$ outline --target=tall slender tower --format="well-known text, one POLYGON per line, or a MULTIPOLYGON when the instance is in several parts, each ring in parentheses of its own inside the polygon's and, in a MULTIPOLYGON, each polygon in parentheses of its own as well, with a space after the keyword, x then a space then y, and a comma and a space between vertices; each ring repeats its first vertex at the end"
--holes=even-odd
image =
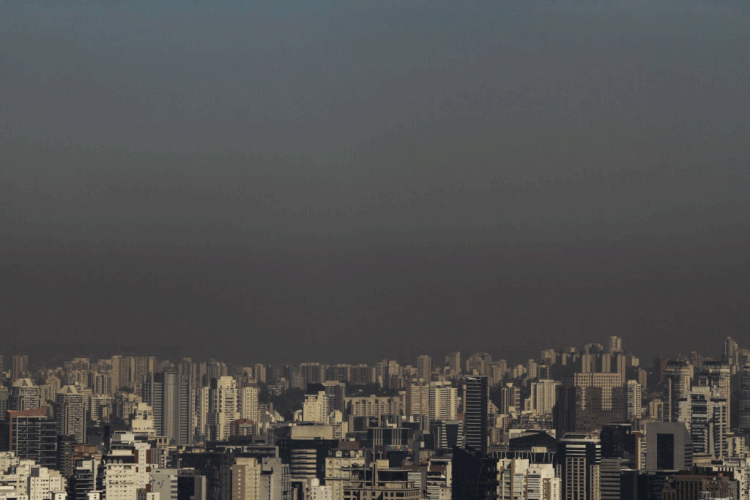
POLYGON ((626 421, 631 422, 638 418, 641 418, 642 414, 642 389, 641 384, 634 380, 628 380, 626 386, 626 402, 625 409, 626 413, 625 417, 626 421))
POLYGON ((693 368, 691 364, 685 360, 668 361, 664 369, 664 376, 667 395, 665 403, 664 413, 665 421, 676 422, 679 416, 679 399, 686 399, 689 392, 693 376, 693 368))
POLYGON ((238 409, 238 404, 237 385, 235 379, 229 376, 223 376, 211 380, 211 387, 209 397, 209 427, 210 439, 219 441, 227 439, 230 433, 230 423, 239 417, 238 409))
POLYGON ((192 444, 194 432, 193 426, 194 400, 192 378, 189 373, 180 373, 173 371, 148 374, 144 386, 144 401, 152 407, 157 435, 169 437, 174 444, 181 446, 192 444))
POLYGON ((423 382, 428 383, 431 381, 432 369, 431 357, 428 355, 421 355, 417 357, 417 375, 423 382))
POLYGON ((731 372, 730 364, 717 361, 704 361, 703 365, 698 378, 698 386, 717 387, 720 397, 726 400, 727 408, 727 413, 731 415, 731 390, 730 386, 731 372))
POLYGON ((54 407, 55 419, 57 422, 59 436, 74 436, 77 444, 81 444, 85 443, 86 431, 86 414, 84 400, 84 395, 74 386, 70 385, 66 385, 57 393, 54 407))
POLYGON ((750 364, 746 364, 741 368, 740 375, 739 413, 739 427, 746 431, 750 431, 750 364))
POLYGON ((467 376, 465 380, 464 408, 465 432, 465 446, 483 454, 487 453, 488 441, 488 380, 486 376, 467 376))
POLYGON ((450 376, 454 376, 460 374, 462 370, 461 363, 461 353, 458 351, 449 354, 446 358, 446 362, 448 366, 450 376))
POLYGON ((28 370, 29 359, 28 355, 13 355, 12 359, 11 374, 11 381, 13 382, 19 379, 23 378, 27 376, 28 370))

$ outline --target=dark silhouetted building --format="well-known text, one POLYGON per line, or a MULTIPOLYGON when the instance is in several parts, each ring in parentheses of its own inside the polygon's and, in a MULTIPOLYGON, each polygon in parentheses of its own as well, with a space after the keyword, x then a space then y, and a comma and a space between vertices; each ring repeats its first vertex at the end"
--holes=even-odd
POLYGON ((57 423, 48 417, 48 407, 42 407, 32 410, 8 411, 8 451, 14 452, 18 458, 35 460, 39 465, 53 469, 57 467, 57 423))
POLYGON ((556 458, 560 471, 562 482, 562 500, 587 500, 599 498, 601 454, 601 443, 599 439, 584 435, 573 435, 566 436, 558 441, 557 453, 556 458))
POLYGON ((464 445, 466 448, 486 455, 488 443, 488 380, 486 376, 467 376, 465 380, 464 409, 464 430, 465 434, 464 445))
POLYGON ((452 466, 452 498, 466 500, 488 500, 497 498, 498 480, 497 459, 488 457, 475 451, 468 451, 457 447, 453 449, 452 466))

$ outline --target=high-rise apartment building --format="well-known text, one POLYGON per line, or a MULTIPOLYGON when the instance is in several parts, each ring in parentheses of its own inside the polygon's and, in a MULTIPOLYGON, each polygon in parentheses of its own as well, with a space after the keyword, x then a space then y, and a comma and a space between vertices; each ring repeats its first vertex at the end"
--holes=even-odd
POLYGON ((568 435, 558 440, 557 454, 556 459, 561 469, 562 489, 562 500, 597 500, 600 496, 600 489, 601 444, 599 439, 584 435, 568 435))
POLYGON ((13 410, 8 411, 8 418, 9 422, 8 449, 20 458, 34 460, 40 465, 51 468, 57 468, 57 423, 48 417, 48 406, 34 409, 17 411, 13 410))
POLYGON ((460 374, 462 370, 461 361, 461 353, 457 351, 449 354, 446 358, 446 363, 448 368, 448 372, 449 376, 454 376, 460 374))
POLYGON ((723 362, 729 365, 736 365, 738 356, 738 343, 728 336, 725 340, 724 343, 723 362))
POLYGON ((698 386, 691 389, 687 398, 680 400, 678 422, 684 423, 691 437, 694 455, 706 455, 718 460, 728 456, 728 446, 727 435, 729 431, 728 402, 722 395, 719 387, 698 386))
POLYGON ((617 336, 610 336, 608 340, 607 352, 610 354, 614 354, 622 351, 622 339, 617 336))
POLYGON ((466 371, 470 374, 482 376, 489 376, 490 372, 490 366, 492 363, 492 358, 490 354, 486 353, 473 353, 466 362, 466 371))
POLYGON ((430 355, 421 355, 417 357, 417 377, 426 383, 430 383, 432 376, 432 361, 430 355))
POLYGON ((10 391, 9 406, 11 410, 21 411, 35 409, 40 407, 40 389, 30 378, 19 378, 14 381, 10 391))
POLYGON ((457 389, 447 382, 432 382, 429 386, 429 416, 431 421, 439 420, 444 421, 455 421, 458 417, 458 396, 457 389))
POLYGON ((513 409, 520 412, 521 408, 520 389, 511 383, 507 383, 501 389, 501 397, 499 410, 501 414, 509 414, 513 409))
POLYGON ((497 466, 498 470, 498 500, 559 500, 561 496, 561 478, 557 476, 553 464, 533 464, 527 459, 500 459, 497 466))
POLYGON ((727 412, 731 416, 731 394, 730 381, 731 377, 730 364, 717 361, 704 361, 698 377, 698 385, 706 387, 714 387, 718 389, 720 397, 726 400, 727 412))
POLYGON ((324 388, 328 398, 328 402, 330 411, 340 411, 344 416, 346 407, 345 401, 346 397, 346 383, 335 381, 328 381, 323 383, 324 388))
POLYGON ((194 378, 188 373, 181 374, 175 371, 168 371, 160 373, 151 373, 147 375, 146 382, 143 387, 143 400, 152 407, 156 431, 158 435, 168 437, 170 441, 179 446, 192 445, 194 433, 193 420, 195 405, 194 393, 192 383, 194 378))
POLYGON ((231 466, 232 496, 232 500, 259 500, 261 498, 261 486, 260 482, 261 472, 261 467, 258 459, 251 457, 246 458, 237 458, 234 465, 231 466))
POLYGON ((498 460, 484 455, 476 451, 454 448, 452 455, 451 467, 452 469, 451 499, 493 500, 498 498, 498 460))
POLYGON ((86 442, 86 415, 84 397, 83 393, 75 386, 67 385, 62 387, 56 396, 54 408, 55 418, 57 425, 57 431, 60 436, 73 436, 78 444, 82 444, 86 442))
POLYGON ((741 367, 739 377, 739 384, 740 388, 739 395, 739 418, 738 427, 744 431, 750 431, 750 364, 746 364, 741 367))
POLYGON ((230 423, 238 418, 238 404, 237 385, 235 379, 229 376, 223 376, 211 380, 211 387, 209 395, 209 432, 211 440, 225 440, 230 434, 230 423))
POLYGON ((238 391, 239 399, 238 406, 239 418, 253 421, 257 427, 260 421, 259 404, 259 388, 252 386, 241 387, 238 391))
POLYGON ((557 432, 591 432, 599 429, 605 424, 622 421, 625 414, 625 393, 621 376, 615 373, 578 373, 571 376, 566 376, 558 393, 557 410, 557 432))
POLYGON ((318 363, 302 363, 299 367, 302 378, 302 387, 306 389, 309 384, 320 384, 324 382, 324 374, 325 366, 318 363))
POLYGON ((28 355, 13 355, 12 359, 11 374, 11 381, 14 382, 19 379, 26 377, 28 377, 29 363, 29 359, 28 355))
POLYGON ((267 367, 263 364, 259 363, 254 365, 254 378, 257 383, 267 383, 267 367))
POLYGON ((307 394, 303 403, 302 414, 302 418, 304 422, 312 422, 324 424, 328 424, 330 411, 328 398, 325 391, 320 391, 316 394, 307 394))
POLYGON ((548 414, 552 413, 556 403, 556 393, 559 383, 550 379, 542 379, 531 383, 530 406, 532 411, 533 411, 540 415, 548 414))
POLYGON ((626 401, 626 412, 625 417, 626 421, 631 422, 638 418, 641 418, 642 414, 642 386, 636 381, 632 380, 628 380, 626 386, 626 393, 625 397, 626 401))
POLYGON ((488 441, 488 403, 489 396, 488 379, 484 376, 471 375, 465 378, 464 403, 464 426, 465 436, 464 443, 465 447, 483 454, 487 453, 488 441))
POLYGON ((685 359, 676 361, 667 361, 664 370, 664 378, 666 397, 664 403, 664 413, 665 421, 677 421, 679 414, 679 400, 686 398, 689 393, 694 373, 693 366, 685 359))
POLYGON ((421 415, 428 416, 430 411, 430 385, 417 380, 413 380, 406 386, 405 415, 410 416, 421 415))

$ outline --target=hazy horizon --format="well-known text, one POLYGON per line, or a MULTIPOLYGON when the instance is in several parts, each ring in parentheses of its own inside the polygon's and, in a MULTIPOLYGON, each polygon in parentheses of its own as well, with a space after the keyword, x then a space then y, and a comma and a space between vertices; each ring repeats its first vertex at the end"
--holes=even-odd
POLYGON ((11 2, 0 19, 0 275, 2 351, 59 352, 61 343, 107 350, 112 346, 164 345, 235 362, 370 362, 389 357, 414 363, 418 354, 489 352, 516 363, 539 355, 539 349, 604 341, 614 334, 648 366, 656 354, 670 356, 695 350, 717 358, 727 335, 745 347, 750 325, 750 182, 749 3, 736 1, 473 2, 332 2, 328 0, 238 3, 221 0, 206 7, 194 3, 59 1, 11 2))

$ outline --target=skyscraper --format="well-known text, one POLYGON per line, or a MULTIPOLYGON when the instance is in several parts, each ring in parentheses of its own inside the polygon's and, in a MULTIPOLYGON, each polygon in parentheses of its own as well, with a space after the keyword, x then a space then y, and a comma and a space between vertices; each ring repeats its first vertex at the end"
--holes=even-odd
POLYGON ((9 409, 19 411, 35 409, 40 407, 40 389, 30 378, 19 378, 12 384, 10 393, 9 404, 9 409))
POLYGON ((625 417, 626 421, 631 422, 637 418, 641 418, 642 414, 642 386, 636 381, 632 380, 628 380, 626 386, 626 412, 625 417))
POLYGON ((29 359, 28 355, 13 355, 12 359, 11 374, 11 381, 15 382, 17 380, 26 377, 28 373, 28 369, 29 359))
POLYGON ((161 373, 148 373, 143 389, 144 401, 152 407, 154 418, 154 424, 158 435, 169 437, 171 442, 180 446, 192 444, 194 432, 193 425, 193 416, 195 402, 192 385, 193 377, 188 373, 179 374, 173 370, 161 373))
POLYGON ((739 427, 745 431, 750 431, 750 364, 746 364, 741 367, 739 383, 740 385, 739 402, 739 427))
POLYGON ((413 379, 406 387, 405 410, 405 416, 422 415, 429 415, 430 404, 429 393, 429 385, 421 382, 417 379, 413 379))
POLYGON ((453 499, 472 500, 490 500, 498 498, 498 463, 497 459, 487 457, 476 451, 467 451, 457 447, 452 450, 452 476, 451 495, 453 499))
POLYGON ((720 397, 726 400, 727 414, 731 416, 731 392, 730 383, 731 373, 729 364, 717 361, 704 361, 698 379, 698 385, 703 386, 714 387, 718 389, 720 397))
POLYGON ((623 383, 620 375, 615 373, 578 373, 571 376, 566 376, 558 393, 557 426, 558 432, 587 432, 594 431, 609 423, 622 421, 625 414, 625 400, 623 383))
POLYGON ((548 379, 542 379, 531 383, 531 405, 530 403, 531 409, 540 415, 551 414, 556 403, 556 389, 558 384, 556 381, 548 379))
POLYGON ((500 413, 505 414, 510 413, 512 407, 517 411, 521 411, 520 404, 521 404, 520 397, 520 389, 511 383, 507 383, 501 389, 500 413))
POLYGON ((431 357, 428 355, 421 355, 417 357, 417 377, 426 383, 429 383, 431 380, 432 370, 432 366, 431 357))
POLYGON ((260 420, 259 409, 259 391, 258 387, 248 386, 239 389, 239 418, 250 420, 254 422, 257 428, 260 420))
POLYGON ((646 422, 644 426, 646 455, 645 460, 645 469, 649 472, 660 470, 684 470, 692 467, 692 441, 684 423, 678 422, 646 422))
POLYGON ((684 423, 690 435, 692 442, 693 453, 697 455, 706 455, 716 459, 721 459, 727 456, 728 452, 727 432, 729 431, 728 418, 728 401, 722 397, 719 387, 698 386, 692 388, 687 397, 679 401, 680 411, 678 421, 684 423))
POLYGON ((446 363, 448 367, 449 375, 454 376, 460 374, 462 370, 461 363, 461 353, 457 351, 449 354, 446 358, 446 363))
POLYGON ((457 389, 447 382, 431 382, 429 386, 429 416, 431 421, 455 421, 457 417, 458 404, 457 399, 457 389))
POLYGON ((345 399, 346 397, 346 384, 342 382, 328 381, 323 383, 329 402, 330 411, 339 410, 344 416, 346 407, 345 399))
POLYGON ((664 369, 664 381, 666 385, 665 389, 666 393, 664 413, 665 421, 677 421, 679 414, 679 400, 686 398, 690 388, 693 376, 693 367, 685 359, 676 361, 668 361, 664 369))
POLYGON ((75 386, 67 385, 60 389, 56 396, 54 409, 55 417, 57 424, 57 431, 60 436, 73 436, 76 442, 80 444, 85 443, 86 433, 86 416, 84 396, 75 386))
POLYGON ((622 351, 622 339, 617 336, 610 336, 608 340, 607 352, 610 354, 614 354, 622 351))
POLYGON ((45 467, 53 468, 57 467, 57 425, 55 421, 48 418, 48 407, 41 407, 35 409, 15 411, 15 410, 8 411, 9 426, 8 449, 20 458, 31 459, 45 467))
POLYGON ((210 440, 225 440, 229 435, 230 423, 238 418, 238 404, 237 385, 235 379, 229 376, 224 376, 211 379, 211 386, 209 394, 209 408, 208 417, 210 440))
POLYGON ((473 376, 466 376, 465 383, 464 404, 465 438, 464 442, 466 447, 483 454, 487 453, 488 439, 488 380, 486 376, 473 376))
POLYGON ((562 486, 562 500, 591 500, 599 498, 601 454, 601 443, 599 439, 590 437, 586 435, 568 435, 558 441, 557 455, 556 459, 561 468, 562 486))

